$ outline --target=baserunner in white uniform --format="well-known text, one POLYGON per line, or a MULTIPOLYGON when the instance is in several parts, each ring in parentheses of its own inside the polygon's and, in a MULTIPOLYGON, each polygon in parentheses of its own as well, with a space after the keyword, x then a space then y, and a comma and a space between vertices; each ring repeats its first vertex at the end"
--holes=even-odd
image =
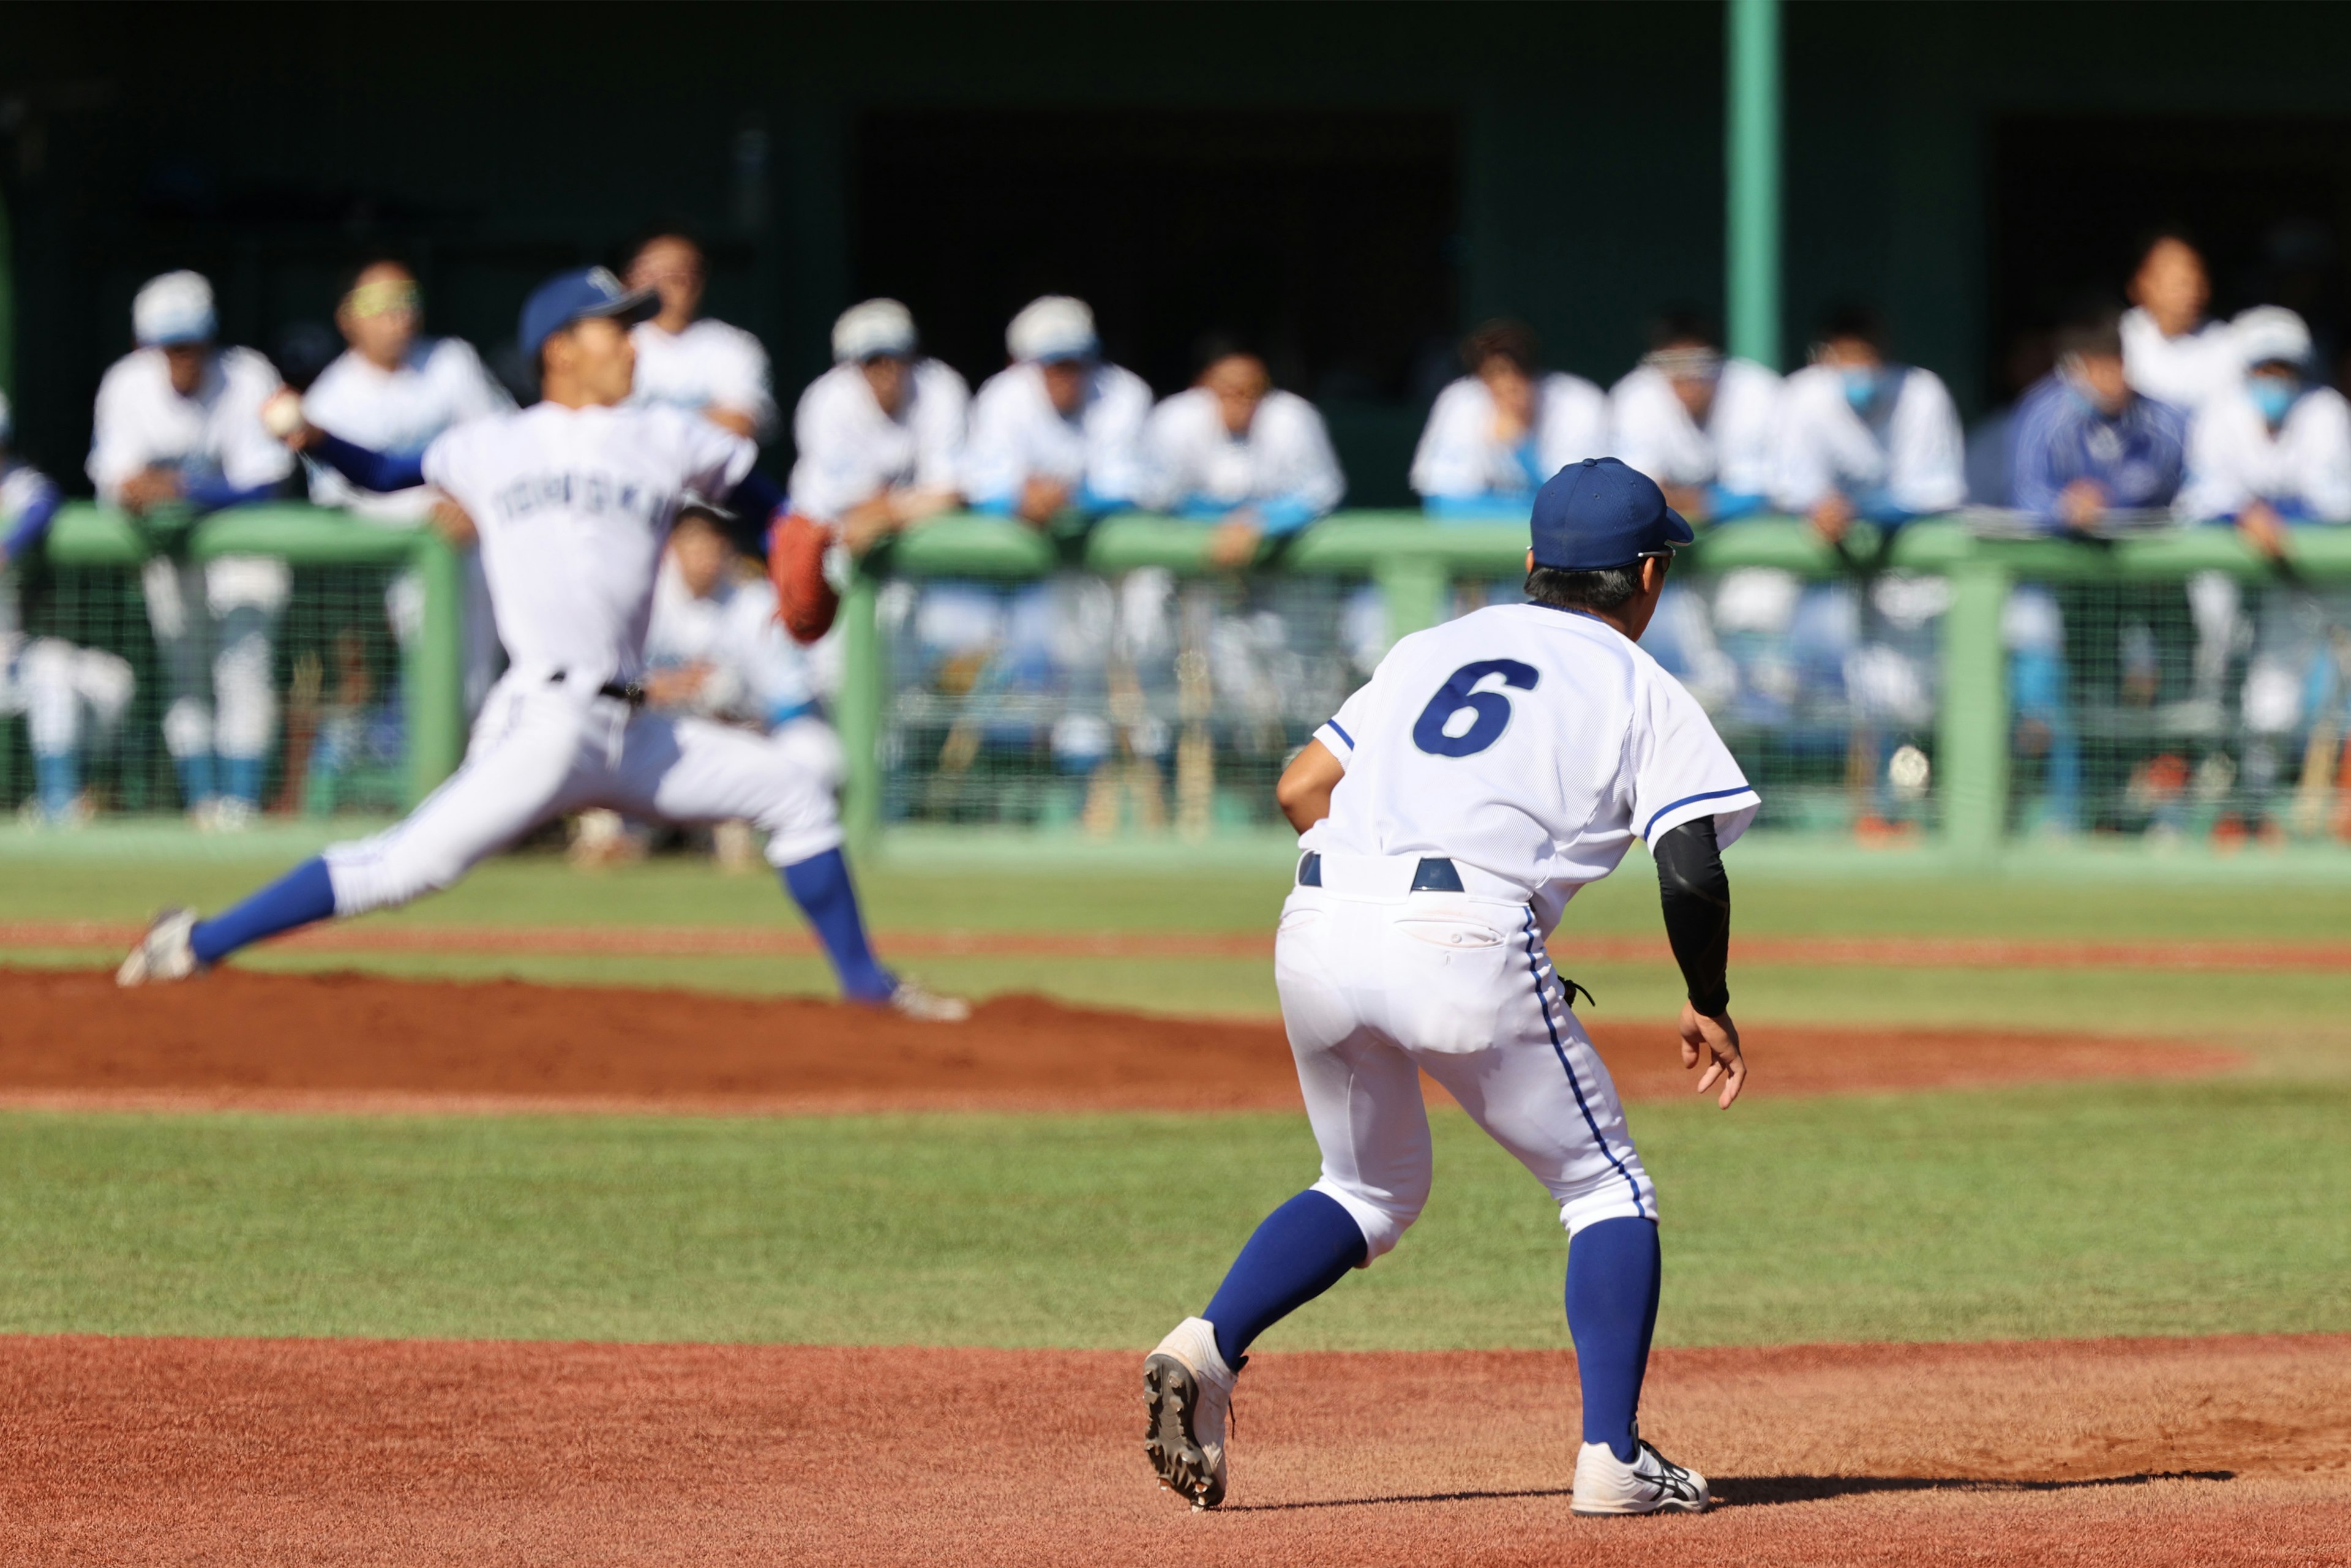
POLYGON ((1286 771, 1277 790, 1303 851, 1276 938, 1276 981, 1310 1118, 1322 1153, 1322 1177, 1260 1224, 1203 1313, 1176 1326, 1146 1361, 1147 1456, 1164 1484, 1204 1508, 1226 1494, 1225 1421, 1234 1381, 1257 1334, 1395 1246, 1427 1198, 1432 1149, 1418 1078, 1425 1071, 1543 1184, 1571 1235, 1565 1299, 1582 1385, 1583 1442, 1574 1467, 1573 1508, 1579 1514, 1702 1511, 1709 1499, 1705 1479, 1638 1439, 1635 1417, 1659 1292, 1658 1207, 1607 1071, 1569 1007, 1576 987, 1555 973, 1544 940, 1577 889, 1609 874, 1637 836, 1658 863, 1667 927, 1689 991, 1679 1022, 1682 1060, 1727 1109, 1746 1079, 1725 981, 1729 904, 1719 853, 1750 821, 1760 800, 1696 702, 1636 644, 1663 588, 1672 550, 1693 538, 1653 481, 1610 457, 1568 465, 1541 487, 1532 507, 1527 603, 1487 608, 1401 641, 1286 771))
POLYGON ((647 626, 662 545, 686 493, 731 497, 768 517, 781 505, 781 490, 754 472, 751 441, 680 409, 625 407, 635 360, 627 328, 651 309, 651 291, 627 292, 606 269, 562 273, 534 292, 521 313, 520 344, 540 362, 544 400, 528 410, 469 422, 435 438, 418 461, 390 458, 305 425, 291 437, 370 490, 386 493, 429 482, 459 502, 476 524, 500 635, 513 662, 478 718, 465 765, 402 823, 368 840, 337 845, 219 916, 201 921, 183 909, 161 916, 118 971, 121 984, 185 977, 253 941, 314 921, 392 906, 451 884, 476 862, 550 818, 593 805, 688 824, 747 819, 768 833, 767 855, 820 935, 847 997, 925 1019, 958 1019, 967 1009, 890 975, 871 955, 841 847, 841 834, 830 789, 757 736, 704 719, 644 712, 642 688, 647 626))

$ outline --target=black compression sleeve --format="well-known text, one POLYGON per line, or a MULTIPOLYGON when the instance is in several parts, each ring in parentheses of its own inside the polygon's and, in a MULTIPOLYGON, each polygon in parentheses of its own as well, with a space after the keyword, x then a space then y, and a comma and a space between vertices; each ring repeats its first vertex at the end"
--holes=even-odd
POLYGON ((1721 862, 1714 818, 1707 815, 1676 826, 1651 847, 1657 866, 1664 918, 1673 953, 1684 975, 1689 1000, 1700 1014, 1718 1017, 1728 1009, 1727 964, 1730 906, 1727 873, 1721 862))

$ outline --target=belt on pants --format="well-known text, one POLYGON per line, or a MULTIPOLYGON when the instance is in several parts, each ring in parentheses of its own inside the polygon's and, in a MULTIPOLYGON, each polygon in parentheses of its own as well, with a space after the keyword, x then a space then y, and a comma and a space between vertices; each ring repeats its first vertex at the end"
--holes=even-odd
MULTIPOLYGON (((632 708, 643 706, 647 698, 642 683, 632 681, 629 682, 609 681, 599 686, 597 695, 623 702, 632 708)), ((559 670, 550 674, 549 685, 566 685, 568 672, 559 670)))
MULTIPOLYGON (((1441 892, 1462 893, 1465 889, 1458 870, 1448 857, 1423 857, 1418 862, 1409 887, 1410 892, 1441 892)), ((1297 886, 1322 887, 1322 857, 1318 852, 1307 852, 1301 858, 1296 875, 1297 886)))

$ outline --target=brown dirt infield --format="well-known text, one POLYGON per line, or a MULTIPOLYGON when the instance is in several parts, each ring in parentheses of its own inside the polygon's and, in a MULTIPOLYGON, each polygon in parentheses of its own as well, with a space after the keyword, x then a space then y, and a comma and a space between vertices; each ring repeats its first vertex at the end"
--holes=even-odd
MULTIPOLYGON (((1295 1108, 1300 1101, 1279 1021, 1180 1019, 1084 1009, 1032 996, 993 998, 964 1027, 930 1026, 828 1003, 657 989, 557 988, 514 981, 469 983, 225 970, 184 985, 120 991, 104 973, 0 968, 0 1103, 168 1108, 772 1111, 982 1108, 1006 1110, 1295 1108)), ((2094 1078, 2199 1075, 2233 1066, 2233 1054, 2183 1045, 2062 1034, 1759 1025, 1747 1032, 1755 1093, 1762 1097, 2094 1078)), ((1627 1099, 1689 1093, 1667 1022, 1595 1019, 1589 1028, 1627 1099)))
MULTIPOLYGON (((2144 968, 2199 970, 2339 972, 2351 969, 2351 943, 2253 939, 2143 939, 2131 941, 1839 936, 1740 936, 1734 939, 1733 958, 1740 964, 1833 967, 1908 967, 2013 969, 2144 968)), ((305 952, 559 956, 813 956, 820 950, 807 931, 787 927, 473 925, 372 921, 319 925, 280 938, 273 946, 305 952)), ((1228 958, 1270 961, 1272 936, 1263 932, 985 931, 926 929, 876 932, 877 949, 898 957, 1010 956, 1132 960, 1228 958)), ((114 921, 0 920, 0 949, 121 949, 135 942, 143 927, 114 921)), ((1553 945, 1567 962, 1671 962, 1664 936, 1590 933, 1563 936, 1553 945)))
POLYGON ((761 1347, 55 1338, 0 1339, 0 1556, 12 1563, 484 1564, 1016 1563, 1646 1564, 1991 1563, 2299 1564, 2351 1562, 2351 1337, 1660 1352, 1646 1402, 1650 1435, 1714 1477, 1722 1506, 1705 1518, 1577 1520, 1567 1510, 1575 1416, 1572 1359, 1551 1353, 1264 1354, 1241 1388, 1232 1500, 1219 1513, 1195 1516, 1154 1486, 1141 1460, 1138 1354, 761 1347))

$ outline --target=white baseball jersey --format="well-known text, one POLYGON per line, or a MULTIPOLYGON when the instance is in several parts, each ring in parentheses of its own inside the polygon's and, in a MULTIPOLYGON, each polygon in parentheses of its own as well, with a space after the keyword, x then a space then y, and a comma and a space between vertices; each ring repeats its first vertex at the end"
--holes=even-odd
MULTIPOLYGON (((468 420, 512 410, 512 399, 485 367, 472 346, 456 338, 417 340, 400 366, 387 371, 353 350, 342 353, 321 373, 303 399, 304 415, 311 423, 367 449, 399 456, 417 456, 442 433, 468 420)), ((422 518, 434 504, 434 492, 424 486, 386 496, 360 490, 323 463, 310 466, 309 492, 317 505, 344 507, 369 517, 399 522, 422 518)))
POLYGON ((1901 366, 1902 385, 1882 428, 1873 428, 1846 399, 1841 372, 1834 366, 1815 365, 1792 373, 1784 382, 1777 469, 1770 491, 1775 505, 1791 511, 1805 512, 1836 491, 1858 502, 1876 496, 1911 514, 1931 513, 1958 507, 1965 499, 1964 440, 1956 408, 1945 385, 1930 370, 1901 366))
POLYGON ((86 470, 103 499, 115 502, 125 481, 151 467, 172 467, 189 486, 216 478, 242 490, 283 480, 293 471, 293 457, 285 445, 269 434, 260 421, 260 406, 280 387, 280 378, 266 358, 247 349, 225 348, 215 353, 193 396, 182 397, 171 383, 167 359, 161 349, 141 349, 115 362, 101 380, 94 411, 92 445, 86 470))
POLYGON ((631 402, 633 405, 668 405, 700 413, 715 409, 731 410, 753 420, 757 436, 763 441, 773 434, 778 419, 768 354, 755 335, 718 320, 705 319, 692 322, 683 332, 673 334, 651 320, 641 323, 632 332, 638 357, 631 402))
POLYGON ((1249 503, 1283 505, 1301 521, 1328 513, 1343 495, 1344 483, 1322 416, 1308 400, 1280 389, 1269 392, 1258 406, 1248 431, 1237 438, 1228 430, 1214 392, 1196 386, 1162 402, 1151 413, 1144 438, 1152 472, 1150 504, 1165 511, 1206 507, 1226 511, 1249 503))
POLYGON ((1346 768, 1327 818, 1301 837, 1303 849, 1382 856, 1442 856, 1478 869, 1531 899, 1548 930, 1576 889, 1610 873, 1636 837, 1646 841, 1695 817, 1716 816, 1719 843, 1728 846, 1750 822, 1761 802, 1696 700, 1641 647, 1593 616, 1524 603, 1489 607, 1401 640, 1315 737, 1346 768))
POLYGON ((973 400, 964 468, 964 492, 974 505, 1000 507, 1017 503, 1022 485, 1034 476, 1061 481, 1100 504, 1138 503, 1147 489, 1143 433, 1152 409, 1152 393, 1143 379, 1118 366, 1103 363, 1094 367, 1092 384, 1074 417, 1065 417, 1051 404, 1040 366, 1026 361, 1010 366, 985 382, 973 400))
POLYGON ((2176 338, 2167 337, 2144 308, 2134 308, 2125 313, 2119 321, 2126 381, 2144 395, 2192 413, 2209 399, 2237 387, 2244 367, 2227 323, 2210 321, 2194 331, 2176 338))
POLYGON ((895 416, 883 413, 858 364, 839 364, 810 383, 800 397, 793 420, 798 455, 789 483, 792 508, 814 520, 835 523, 850 509, 899 487, 953 488, 958 485, 970 395, 959 373, 936 360, 924 359, 914 363, 910 385, 895 416))
POLYGON ((1738 495, 1768 496, 1776 466, 1782 377, 1760 364, 1736 358, 1724 360, 1705 424, 1693 420, 1665 372, 1650 365, 1638 366, 1617 382, 1609 394, 1612 455, 1659 484, 1687 486, 1715 485, 1738 495))
POLYGON ((645 661, 648 669, 706 667, 709 673, 692 707, 697 712, 753 722, 765 729, 810 710, 814 700, 805 656, 778 622, 774 588, 763 578, 724 577, 707 597, 693 595, 674 562, 664 558, 656 580, 646 640, 645 661))
POLYGON ((2331 387, 2309 388, 2295 402, 2275 433, 2241 387, 2210 398, 2195 412, 2189 433, 2188 480, 2178 503, 2182 515, 2198 520, 2232 517, 2256 498, 2297 509, 2301 519, 2329 523, 2351 522, 2351 402, 2331 387))
POLYGON ((423 458, 425 477, 462 505, 475 524, 499 637, 517 668, 565 673, 590 686, 640 674, 657 562, 684 492, 725 498, 748 473, 758 454, 750 441, 673 407, 570 408, 543 402, 524 411, 469 422, 435 438, 423 458))
POLYGON ((1579 377, 1555 371, 1539 378, 1531 442, 1512 445, 1496 438, 1494 401, 1482 381, 1468 375, 1448 384, 1436 400, 1417 445, 1410 471, 1410 486, 1423 497, 1465 499, 1489 495, 1531 492, 1563 467, 1586 458, 1608 455, 1609 425, 1606 398, 1594 384, 1579 377))

